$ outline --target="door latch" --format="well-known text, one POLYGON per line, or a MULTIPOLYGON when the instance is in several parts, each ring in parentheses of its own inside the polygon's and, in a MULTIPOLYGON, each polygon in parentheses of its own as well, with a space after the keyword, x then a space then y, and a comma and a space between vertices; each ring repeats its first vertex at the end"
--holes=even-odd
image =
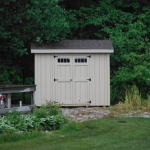
POLYGON ((91 100, 87 102, 87 103, 91 103, 91 100))
POLYGON ((54 82, 57 81, 59 80, 54 78, 54 82))
POLYGON ((91 81, 91 78, 87 79, 87 80, 91 81))

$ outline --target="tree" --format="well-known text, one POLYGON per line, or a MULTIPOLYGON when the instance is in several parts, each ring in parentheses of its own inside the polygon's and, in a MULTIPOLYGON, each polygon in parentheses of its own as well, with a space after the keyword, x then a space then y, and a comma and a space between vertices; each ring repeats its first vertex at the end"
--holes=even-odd
MULTIPOLYGON (((57 41, 65 38, 69 28, 68 24, 65 18, 65 11, 61 7, 57 5, 57 0, 1 0, 0 3, 0 42, 1 40, 0 49, 1 58, 0 61, 0 83, 2 84, 4 81, 9 80, 14 82, 14 84, 27 84, 26 79, 34 76, 34 68, 33 66, 34 62, 34 58, 30 51, 30 44, 33 42, 40 42, 40 43, 44 42, 57 41)), ((32 84, 34 83, 29 83, 32 84)))
MULTIPOLYGON (((29 68, 29 60, 32 55, 30 53, 30 46, 31 42, 36 41, 36 42, 51 41, 60 40, 65 38, 67 30, 68 30, 68 23, 66 22, 65 15, 65 11, 57 5, 57 1, 55 0, 50 0, 52 1, 47 0, 43 1, 44 0, 24 0, 26 1, 18 0, 1 0, 0 3, 0 23, 1 21, 0 28, 1 33, 0 35, 1 45, 0 43, 1 57, 0 70, 4 70, 6 69, 11 70, 11 66, 15 66, 16 70, 20 70, 22 68, 26 70, 27 72, 27 65, 29 68), (23 67, 26 66, 25 68, 23 67)), ((1 77, 1 82, 2 80, 2 75, 1 77)))

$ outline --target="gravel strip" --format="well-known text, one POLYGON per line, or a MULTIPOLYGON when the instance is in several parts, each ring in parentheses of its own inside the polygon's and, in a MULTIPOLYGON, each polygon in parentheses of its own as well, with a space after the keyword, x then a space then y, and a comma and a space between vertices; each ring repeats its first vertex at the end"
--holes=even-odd
POLYGON ((63 112, 64 115, 68 118, 74 121, 76 121, 80 122, 88 120, 101 118, 116 117, 141 117, 150 118, 150 113, 148 112, 133 111, 129 111, 125 113, 120 113, 117 111, 113 111, 107 110, 107 108, 92 107, 87 108, 83 107, 80 107, 76 108, 61 108, 63 112))

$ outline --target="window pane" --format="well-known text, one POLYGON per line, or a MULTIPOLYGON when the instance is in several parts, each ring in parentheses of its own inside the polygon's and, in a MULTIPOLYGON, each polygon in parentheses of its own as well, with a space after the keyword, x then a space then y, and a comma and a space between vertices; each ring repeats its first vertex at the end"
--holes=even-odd
POLYGON ((70 59, 68 58, 58 58, 58 63, 70 63, 70 59))
POLYGON ((81 63, 84 63, 84 58, 82 58, 81 61, 81 63))
POLYGON ((75 61, 75 63, 87 63, 87 58, 76 58, 75 61))
POLYGON ((70 59, 68 57, 67 62, 70 63, 70 59))

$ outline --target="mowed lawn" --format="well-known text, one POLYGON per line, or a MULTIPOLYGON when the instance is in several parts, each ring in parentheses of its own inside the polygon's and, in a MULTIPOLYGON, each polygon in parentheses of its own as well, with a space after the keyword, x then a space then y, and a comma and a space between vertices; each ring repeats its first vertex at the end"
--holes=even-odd
POLYGON ((150 119, 146 118, 121 118, 117 117, 119 118, 109 118, 105 119, 91 120, 81 123, 78 124, 80 128, 81 129, 77 131, 73 131, 63 132, 59 130, 54 132, 54 135, 53 133, 49 134, 39 137, 33 138, 35 139, 22 140, 14 142, 0 144, 0 150, 149 150, 150 148, 150 119))

